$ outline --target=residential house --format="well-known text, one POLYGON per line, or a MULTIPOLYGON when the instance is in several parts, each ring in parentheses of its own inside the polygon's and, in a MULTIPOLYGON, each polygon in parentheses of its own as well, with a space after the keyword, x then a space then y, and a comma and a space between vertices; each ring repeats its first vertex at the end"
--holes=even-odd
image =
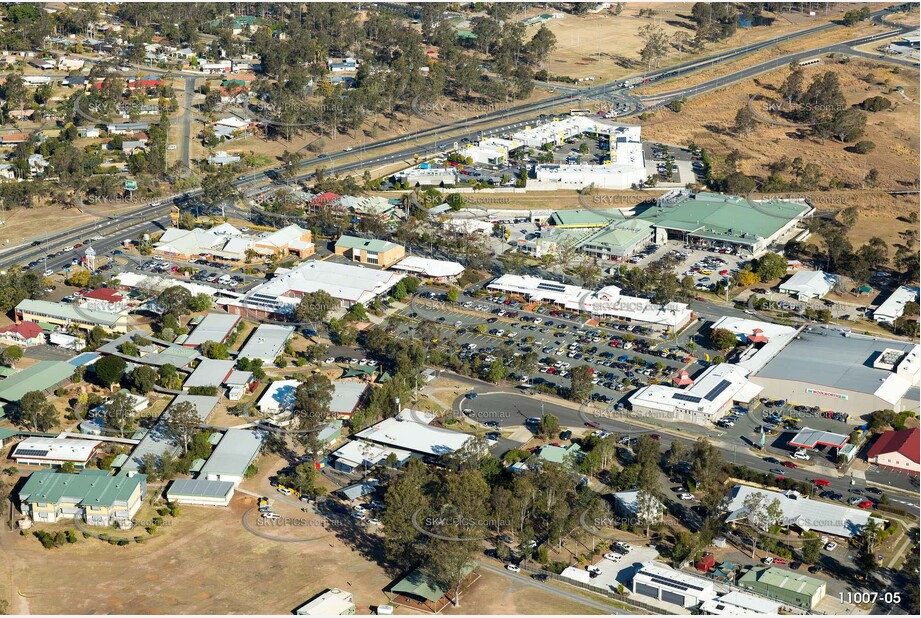
POLYGON ((15 323, 0 329, 0 342, 9 345, 16 345, 22 347, 27 347, 46 343, 46 339, 44 331, 38 323, 30 321, 22 321, 24 322, 15 323))

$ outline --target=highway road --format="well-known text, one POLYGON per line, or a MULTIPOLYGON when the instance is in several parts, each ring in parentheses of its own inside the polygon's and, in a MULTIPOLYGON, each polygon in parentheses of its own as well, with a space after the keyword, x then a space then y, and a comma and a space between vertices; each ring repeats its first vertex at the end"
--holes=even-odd
MULTIPOLYGON (((367 168, 373 168, 401 161, 411 164, 414 154, 424 155, 444 150, 447 145, 464 139, 475 140, 485 136, 501 134, 525 125, 525 120, 511 121, 489 129, 482 128, 503 118, 551 110, 575 98, 575 93, 564 93, 540 101, 484 114, 473 118, 435 126, 411 134, 378 141, 363 147, 362 152, 367 153, 402 145, 401 149, 384 155, 336 165, 337 161, 353 157, 354 153, 343 152, 324 155, 301 161, 301 169, 314 169, 319 166, 330 167, 338 173, 347 173, 367 168), (459 131, 464 133, 450 136, 445 144, 444 136, 459 131), (420 140, 435 138, 425 143, 420 140)), ((82 240, 89 233, 107 236, 133 230, 137 222, 162 222, 162 217, 174 203, 180 204, 189 203, 201 194, 200 189, 145 205, 129 214, 104 218, 100 221, 64 231, 29 239, 32 243, 0 251, 0 268, 15 264, 26 264, 62 247, 82 240)), ((630 80, 672 78, 691 73, 793 39, 839 26, 835 24, 825 24, 780 37, 744 46, 728 52, 686 62, 661 70, 644 73, 630 80)), ((605 98, 627 101, 639 109, 639 99, 630 92, 612 83, 583 89, 578 99, 605 98)), ((762 72, 770 61, 687 90, 678 90, 674 96, 691 96, 732 83, 738 74, 749 76, 762 72)), ((234 183, 239 189, 268 185, 274 182, 277 169, 243 175, 234 183)), ((877 11, 871 16, 879 21, 888 11, 877 11)), ((865 37, 842 45, 860 44, 873 37, 865 37)), ((308 180, 313 174, 308 172, 292 180, 308 180)), ((155 73, 166 71, 145 67, 138 69, 155 73)), ((807 51, 797 56, 810 57, 816 51, 807 51)), ((900 26, 893 31, 907 31, 907 27, 900 26)), ((190 138, 191 128, 183 127, 190 138)), ((186 120, 191 121, 191 115, 187 113, 186 120)), ((186 149, 189 140, 183 139, 186 149)), ((884 36, 893 36, 891 31, 884 36)))

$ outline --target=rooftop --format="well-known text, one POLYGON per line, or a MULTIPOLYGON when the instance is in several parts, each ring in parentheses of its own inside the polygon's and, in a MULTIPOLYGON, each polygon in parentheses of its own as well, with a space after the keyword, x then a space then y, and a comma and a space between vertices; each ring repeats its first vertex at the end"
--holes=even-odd
POLYGON ((0 381, 0 400, 11 402, 19 401, 27 393, 33 391, 43 391, 53 387, 73 376, 76 370, 75 366, 65 361, 39 361, 39 362, 16 373, 0 381))
POLYGON ((398 244, 387 241, 376 239, 366 239, 347 235, 343 235, 337 240, 336 245, 337 248, 341 247, 356 250, 364 250, 381 253, 400 246, 398 244))
POLYGON ((416 256, 408 256, 390 268, 393 270, 397 270, 420 274, 427 277, 441 278, 442 277, 456 277, 463 273, 464 268, 460 263, 446 260, 438 260, 416 256))
POLYGON ((219 387, 234 370, 235 361, 231 360, 203 359, 188 378, 183 385, 185 388, 214 386, 219 387))
POLYGON ((755 378, 768 378, 806 382, 834 389, 877 395, 893 405, 897 403, 911 386, 911 382, 889 371, 874 368, 873 364, 877 357, 889 348, 909 353, 915 347, 910 343, 855 334, 846 335, 838 328, 823 325, 805 328, 781 350, 756 374, 755 378), (905 384, 889 384, 885 390, 880 389, 891 376, 905 384))
POLYGON ((243 477, 247 469, 258 454, 264 439, 264 432, 253 430, 228 429, 199 474, 203 477, 207 477, 211 475, 243 477))
POLYGON ((124 313, 105 312, 82 307, 78 309, 70 304, 39 300, 25 299, 16 306, 16 312, 26 312, 33 315, 72 321, 79 324, 89 324, 107 327, 113 327, 124 317, 124 313))
MULTIPOLYGON (((803 497, 797 498, 780 492, 743 485, 737 485, 733 488, 727 509, 730 513, 726 519, 727 523, 747 519, 748 513, 744 506, 745 501, 749 496, 760 493, 765 503, 771 503, 776 499, 780 504, 784 526, 795 526, 802 530, 810 530, 849 539, 858 534, 863 526, 871 519, 871 513, 863 509, 856 509, 820 500, 811 500, 803 497)), ((882 524, 884 520, 873 518, 882 524)))
POLYGON ((33 472, 19 493, 22 502, 36 502, 56 504, 71 500, 84 506, 103 507, 112 507, 117 503, 126 502, 131 496, 139 485, 144 486, 147 475, 139 474, 130 477, 121 473, 111 477, 105 470, 84 470, 77 474, 62 473, 49 470, 33 472))
POLYGON ((11 456, 16 459, 22 458, 27 459, 57 461, 67 461, 83 463, 87 462, 102 442, 94 440, 67 438, 28 437, 20 442, 15 448, 11 456))
POLYGON ((889 431, 882 434, 878 437, 867 453, 868 458, 878 457, 878 455, 896 452, 900 453, 915 463, 921 463, 921 429, 917 428, 898 431, 889 431))
POLYGON ((241 318, 235 314, 213 313, 208 313, 198 324, 192 332, 183 343, 184 346, 191 347, 197 346, 209 341, 220 343, 224 342, 239 322, 241 318))
POLYGON ((640 214, 639 218, 650 221, 658 227, 687 231, 704 238, 753 244, 760 239, 770 238, 789 222, 807 213, 811 208, 806 204, 775 200, 758 202, 751 202, 741 197, 710 193, 700 193, 671 205, 653 207, 640 214))
POLYGON ((261 359, 269 363, 273 362, 281 352, 285 344, 294 332, 294 327, 270 324, 260 324, 253 332, 238 354, 238 358, 261 359))
POLYGON ((804 594, 811 597, 826 585, 824 581, 820 579, 791 571, 787 569, 782 569, 771 566, 755 566, 741 576, 738 583, 742 586, 756 581, 769 586, 804 594))
POLYGON ((198 478, 196 479, 178 479, 174 480, 167 491, 167 496, 171 499, 177 496, 188 497, 219 498, 225 497, 233 491, 234 487, 233 483, 228 481, 215 481, 198 478))
POLYGON ((437 428, 410 420, 399 420, 395 418, 388 418, 358 433, 356 437, 394 447, 428 455, 441 456, 463 448, 474 437, 469 434, 437 428))

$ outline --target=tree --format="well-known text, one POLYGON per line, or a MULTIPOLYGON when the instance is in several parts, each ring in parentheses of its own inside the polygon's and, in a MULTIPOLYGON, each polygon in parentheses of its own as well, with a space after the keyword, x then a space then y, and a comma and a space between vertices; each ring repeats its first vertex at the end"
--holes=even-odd
POLYGON ((101 386, 111 389, 115 385, 119 383, 125 371, 127 364, 125 360, 120 357, 111 355, 101 357, 97 362, 92 365, 95 374, 101 386))
POLYGON ((736 114, 733 129, 736 133, 743 137, 747 135, 755 129, 757 123, 753 113, 747 104, 739 109, 736 114))
POLYGON ((757 273, 755 273, 747 269, 744 269, 739 272, 738 281, 740 286, 747 287, 759 283, 761 279, 760 278, 757 273))
POLYGON ((446 296, 446 301, 454 303, 458 301, 459 295, 459 289, 453 287, 447 291, 446 296))
POLYGON ((138 366, 133 369, 129 375, 129 380, 132 390, 143 395, 148 393, 153 390, 157 380, 158 375, 156 370, 148 366, 138 366))
POLYGON ((672 441, 669 449, 666 453, 665 465, 666 465, 669 471, 671 471, 677 466, 684 461, 685 453, 685 449, 683 443, 676 439, 672 441))
POLYGON ((727 350, 735 347, 738 343, 738 339, 735 333, 727 329, 719 328, 713 328, 709 334, 709 340, 718 350, 727 350))
POLYGON ((295 392, 295 402, 292 416, 299 431, 299 438, 302 443, 315 458, 318 454, 319 446, 315 440, 323 421, 329 414, 334 389, 332 383, 325 374, 315 374, 306 378, 297 388, 295 392))
POLYGON ((135 406, 133 398, 127 392, 119 391, 109 398, 104 407, 105 420, 107 425, 118 429, 120 437, 124 437, 124 432, 132 426, 135 413, 135 406))
POLYGON ((540 426, 542 434, 548 439, 552 439, 558 432, 560 427, 559 420, 554 414, 548 412, 541 420, 540 426))
POLYGON ((304 294, 298 304, 295 310, 295 314, 298 320, 302 322, 309 322, 320 323, 325 322, 327 315, 337 304, 334 298, 327 292, 323 290, 304 294))
POLYGON ((809 564, 817 564, 821 557, 822 542, 817 533, 811 531, 807 531, 802 535, 806 539, 802 545, 801 556, 802 560, 809 564))
POLYGON ((202 422, 198 414, 196 406, 191 401, 184 401, 177 404, 171 405, 163 416, 167 435, 181 446, 183 456, 188 450, 189 444, 202 422))
POLYGON ((53 405, 49 402, 44 392, 40 391, 31 391, 24 394, 18 404, 15 414, 18 423, 34 431, 46 431, 52 428, 57 422, 57 412, 53 405))
POLYGON ((17 345, 11 345, 4 349, 0 355, 0 360, 2 360, 3 364, 9 367, 15 367, 15 363, 22 359, 24 354, 22 348, 17 345))
POLYGON ((787 270, 787 260, 780 254, 769 252, 757 260, 757 264, 753 270, 760 277, 761 281, 765 282, 774 280, 784 276, 787 270))
POLYGON ((205 311, 211 308, 212 304, 212 300, 211 297, 204 293, 199 293, 192 297, 188 305, 191 310, 196 312, 205 311))
POLYGON ((867 116, 865 112, 853 108, 849 108, 838 112, 833 116, 829 127, 830 131, 842 142, 851 142, 859 138, 864 134, 866 127, 867 116))
POLYGON ((863 140, 856 143, 853 147, 853 151, 859 154, 867 154, 875 149, 876 145, 873 141, 863 140))
POLYGON ((178 285, 165 288, 157 297, 157 303, 165 312, 178 316, 184 315, 188 310, 192 299, 192 295, 190 291, 184 287, 178 285))
POLYGON ((229 359, 229 353, 226 346, 221 343, 209 340, 204 342, 201 346, 202 353, 209 359, 229 359))
POLYGON ((571 368, 570 381, 569 399, 578 402, 582 402, 586 400, 590 397, 593 387, 591 380, 593 373, 591 367, 584 364, 571 368))

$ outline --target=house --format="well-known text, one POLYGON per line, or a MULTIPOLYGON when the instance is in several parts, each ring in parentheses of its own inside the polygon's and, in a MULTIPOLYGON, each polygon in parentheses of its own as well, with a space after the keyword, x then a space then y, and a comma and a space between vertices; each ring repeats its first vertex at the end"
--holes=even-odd
POLYGON ((835 276, 827 274, 822 271, 800 270, 779 285, 779 291, 801 300, 822 298, 833 289, 837 281, 835 276))
POLYGON ((642 525, 660 520, 664 513, 665 507, 658 499, 650 495, 642 496, 639 490, 633 490, 617 492, 613 494, 615 512, 623 519, 618 523, 625 523, 629 526, 642 525))
POLYGON ((15 180, 15 169, 13 165, 8 163, 0 164, 0 178, 8 180, 15 180))
POLYGON ((19 499, 25 513, 36 523, 53 523, 63 519, 69 520, 78 515, 89 525, 108 526, 116 523, 127 524, 140 508, 147 494, 146 474, 129 475, 122 473, 111 476, 105 470, 83 470, 77 474, 71 474, 45 470, 32 473, 19 493, 19 499))
POLYGON ((45 159, 43 155, 37 153, 29 156, 27 161, 29 167, 30 175, 34 177, 43 177, 47 168, 51 166, 50 162, 45 159))
POLYGON ((177 479, 172 482, 166 492, 167 501, 178 504, 204 506, 227 506, 234 494, 235 486, 233 482, 218 480, 199 479, 177 479))
POLYGON ((125 140, 122 144, 122 151, 125 155, 129 156, 137 152, 146 150, 146 140, 125 140))
POLYGON ((214 165, 220 167, 241 162, 241 156, 229 154, 225 151, 219 151, 214 154, 208 156, 207 161, 208 165, 214 165))
POLYGON ((0 136, 0 143, 4 146, 18 145, 29 141, 29 135, 25 133, 8 133, 0 136))
POLYGON ((916 286, 901 286, 892 293, 873 313, 873 318, 877 323, 892 324, 904 314, 906 303, 917 303, 919 299, 919 288, 916 286))
POLYGON ((714 585, 712 581, 693 576, 658 563, 647 562, 635 573, 631 584, 631 588, 634 594, 645 596, 685 608, 692 608, 714 596, 714 585))
POLYGON ((914 475, 921 475, 921 433, 921 429, 915 428, 897 431, 888 431, 878 436, 876 440, 867 453, 868 462, 882 467, 905 472, 914 475))
POLYGON ((771 566, 754 566, 741 576, 736 584, 740 587, 753 592, 759 596, 774 600, 791 607, 809 611, 814 609, 826 594, 826 584, 824 580, 795 572, 788 569, 783 569, 771 566))
POLYGON ((294 614, 299 615, 333 616, 338 615, 354 615, 356 612, 356 607, 353 601, 351 593, 335 588, 328 589, 305 604, 295 609, 294 614))
POLYGON ((231 73, 234 64, 229 60, 223 60, 225 61, 213 62, 207 62, 199 64, 199 68, 202 73, 211 74, 231 73))
POLYGON ((80 137, 89 138, 99 138, 101 135, 101 130, 96 127, 89 127, 80 130, 79 135, 80 137))
POLYGON ((134 77, 129 79, 127 83, 127 89, 136 89, 153 90, 159 88, 163 83, 161 79, 154 75, 148 75, 141 77, 134 77))
POLYGON ((22 321, 24 322, 15 323, 0 329, 0 342, 9 345, 16 345, 23 347, 44 344, 46 340, 44 331, 38 323, 30 321, 22 321))
POLYGON ((265 436, 265 432, 256 430, 228 429, 220 440, 209 458, 199 473, 199 478, 215 481, 230 481, 236 488, 247 474, 249 468, 260 452, 265 436))
POLYGON ((149 123, 141 122, 135 123, 110 123, 106 125, 106 132, 110 135, 124 135, 148 131, 150 126, 149 123))
POLYGON ((96 455, 97 451, 102 445, 101 441, 73 438, 60 438, 30 437, 21 441, 12 452, 11 457, 20 465, 39 465, 57 467, 70 463, 79 469, 85 467, 90 460, 96 455))

